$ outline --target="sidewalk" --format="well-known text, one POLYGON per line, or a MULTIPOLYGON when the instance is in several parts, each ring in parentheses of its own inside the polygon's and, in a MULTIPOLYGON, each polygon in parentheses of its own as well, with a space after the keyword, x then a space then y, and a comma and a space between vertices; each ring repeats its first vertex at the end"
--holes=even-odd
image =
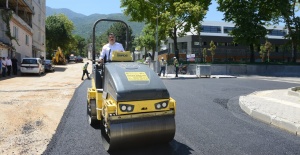
POLYGON ((235 76, 227 75, 212 75, 209 77, 208 75, 207 77, 205 76, 198 77, 197 75, 181 74, 178 74, 178 76, 179 77, 175 78, 175 74, 167 74, 164 76, 159 77, 162 79, 189 79, 204 78, 236 78, 235 76))
MULTIPOLYGON (((300 91, 294 91, 291 89, 296 89, 297 87, 287 89, 272 90, 262 91, 258 91, 245 96, 240 96, 239 100, 239 104, 242 110, 252 117, 265 123, 270 124, 299 136, 300 136, 300 91)), ((178 74, 178 78, 175 78, 175 74, 167 74, 164 78, 163 76, 159 77, 164 80, 165 79, 193 79, 200 78, 195 75, 188 75, 178 74)), ((212 75, 209 77, 202 76, 201 78, 236 78, 235 76, 227 75, 212 75)))
POLYGON ((239 104, 242 110, 246 112, 246 113, 254 118, 264 122, 275 126, 288 131, 296 135, 300 136, 300 99, 299 95, 294 94, 300 94, 300 91, 296 92, 289 89, 280 89, 278 90, 258 91, 245 96, 241 96, 239 99, 239 104))

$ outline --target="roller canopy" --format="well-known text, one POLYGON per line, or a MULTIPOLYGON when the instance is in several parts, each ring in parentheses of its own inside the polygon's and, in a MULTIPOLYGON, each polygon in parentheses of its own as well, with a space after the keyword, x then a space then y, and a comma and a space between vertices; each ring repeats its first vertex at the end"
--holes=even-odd
POLYGON ((104 85, 104 92, 109 94, 117 101, 128 101, 140 100, 163 99, 169 99, 169 93, 167 89, 162 81, 154 71, 147 66, 143 64, 134 62, 114 62, 110 63, 105 63, 105 79, 106 81, 104 85))

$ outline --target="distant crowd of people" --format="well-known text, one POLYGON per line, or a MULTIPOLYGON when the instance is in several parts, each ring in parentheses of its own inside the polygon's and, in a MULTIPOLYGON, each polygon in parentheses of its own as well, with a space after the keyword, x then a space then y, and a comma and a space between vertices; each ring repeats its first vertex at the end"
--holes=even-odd
POLYGON ((15 56, 11 59, 8 57, 0 57, 0 78, 2 77, 11 76, 13 73, 13 75, 17 75, 18 67, 18 61, 15 56))

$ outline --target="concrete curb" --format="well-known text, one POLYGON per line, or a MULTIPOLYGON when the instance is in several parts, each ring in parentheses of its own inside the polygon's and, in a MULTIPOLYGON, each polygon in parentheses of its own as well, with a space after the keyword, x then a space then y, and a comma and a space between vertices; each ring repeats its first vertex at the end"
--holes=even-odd
POLYGON ((239 99, 239 104, 242 110, 246 113, 252 117, 265 123, 270 124, 279 128, 285 130, 298 136, 300 136, 300 125, 298 125, 292 122, 279 118, 275 116, 270 115, 257 110, 253 107, 248 106, 244 103, 248 102, 246 100, 246 96, 241 96, 239 99))
POLYGON ((295 97, 300 97, 300 93, 296 91, 299 90, 300 90, 300 87, 293 87, 288 90, 288 95, 297 96, 295 97))
POLYGON ((209 77, 200 77, 196 75, 181 75, 181 74, 177 76, 179 77, 175 78, 175 74, 169 74, 164 77, 159 77, 162 79, 202 79, 217 78, 237 78, 236 76, 226 75, 212 75, 209 77))

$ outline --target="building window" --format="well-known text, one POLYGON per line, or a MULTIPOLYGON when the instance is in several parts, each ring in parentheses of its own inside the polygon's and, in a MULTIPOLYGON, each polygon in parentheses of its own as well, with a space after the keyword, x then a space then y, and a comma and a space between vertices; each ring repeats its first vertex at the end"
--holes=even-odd
POLYGON ((227 46, 227 43, 225 42, 219 42, 218 41, 217 46, 227 46))
POLYGON ((15 26, 13 26, 13 38, 14 36, 17 40, 18 38, 18 28, 15 26))
POLYGON ((27 35, 25 35, 25 41, 26 45, 29 45, 29 36, 27 35))
POLYGON ((201 26, 201 32, 216 33, 221 33, 221 26, 201 26))
POLYGON ((273 36, 285 36, 286 35, 286 31, 284 30, 268 30, 268 35, 273 36))
POLYGON ((235 27, 224 27, 224 33, 230 33, 234 28, 235 27))

